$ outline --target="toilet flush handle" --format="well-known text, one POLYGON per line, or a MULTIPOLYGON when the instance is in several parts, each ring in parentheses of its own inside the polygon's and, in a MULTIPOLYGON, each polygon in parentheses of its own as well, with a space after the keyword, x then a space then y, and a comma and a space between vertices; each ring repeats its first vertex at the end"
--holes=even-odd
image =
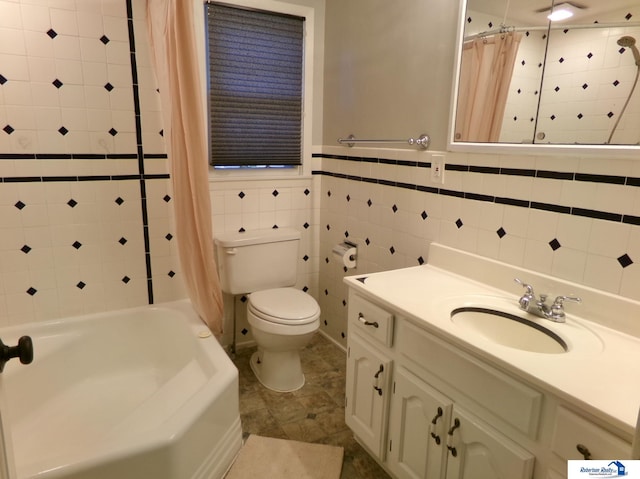
POLYGON ((237 248, 226 248, 225 251, 227 255, 236 255, 237 253, 237 248))

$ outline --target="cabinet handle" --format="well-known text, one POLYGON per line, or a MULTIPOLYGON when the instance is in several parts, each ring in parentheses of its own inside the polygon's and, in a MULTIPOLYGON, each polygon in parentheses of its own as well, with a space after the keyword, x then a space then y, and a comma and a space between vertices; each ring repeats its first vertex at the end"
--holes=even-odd
POLYGON ((456 429, 460 427, 460 422, 458 418, 454 418, 454 425, 449 429, 448 433, 447 444, 447 448, 451 453, 452 457, 457 457, 457 450, 453 445, 453 434, 455 430, 456 429))
POLYGON ((586 460, 590 460, 591 458, 591 454, 589 450, 585 445, 581 444, 577 444, 576 447, 579 453, 583 455, 585 461, 586 460))
POLYGON ((377 322, 370 322, 366 320, 362 312, 359 312, 358 315, 358 321, 359 321, 366 326, 371 326, 378 329, 379 325, 377 322))
POLYGON ((380 375, 384 370, 384 368, 382 364, 380 364, 379 369, 375 374, 374 377, 374 383, 373 387, 381 397, 383 393, 382 390, 379 386, 380 375))
POLYGON ((431 422, 430 429, 430 434, 431 436, 434 440, 437 445, 441 445, 441 441, 440 436, 435 433, 437 421, 443 416, 443 411, 441 407, 438 407, 437 412, 437 413, 434 417, 431 422))

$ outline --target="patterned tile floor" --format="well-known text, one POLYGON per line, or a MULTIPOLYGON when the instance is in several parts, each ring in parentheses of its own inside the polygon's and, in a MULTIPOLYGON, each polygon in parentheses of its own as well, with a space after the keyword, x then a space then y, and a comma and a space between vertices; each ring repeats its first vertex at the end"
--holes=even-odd
POLYGON ((240 409, 243 432, 245 437, 249 434, 340 446, 344 447, 344 458, 341 479, 389 479, 389 477, 354 439, 352 433, 344 423, 344 406, 346 363, 345 353, 337 346, 320 334, 316 334, 313 340, 301 353, 301 359, 306 381, 305 386, 299 390, 289 393, 277 393, 263 387, 254 376, 249 363, 250 357, 256 347, 241 349, 237 352, 234 362, 239 370, 240 394, 240 409))

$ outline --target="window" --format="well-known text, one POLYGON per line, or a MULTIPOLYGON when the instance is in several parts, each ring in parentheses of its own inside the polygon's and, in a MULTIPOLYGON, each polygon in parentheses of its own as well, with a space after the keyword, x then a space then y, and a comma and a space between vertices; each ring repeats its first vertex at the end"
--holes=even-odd
POLYGON ((211 3, 205 5, 207 20, 208 45, 210 162, 215 168, 256 168, 297 166, 302 164, 303 49, 304 18, 276 13, 241 8, 211 3))

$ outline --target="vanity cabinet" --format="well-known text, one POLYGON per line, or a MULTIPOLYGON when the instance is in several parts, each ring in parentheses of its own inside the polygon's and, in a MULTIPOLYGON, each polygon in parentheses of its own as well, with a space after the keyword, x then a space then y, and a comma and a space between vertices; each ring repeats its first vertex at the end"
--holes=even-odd
POLYGON ((629 459, 632 446, 602 424, 597 425, 573 403, 569 403, 533 386, 513 373, 508 374, 451 342, 430 332, 418 322, 409 320, 386 304, 364 295, 352 288, 349 294, 349 327, 345 408, 346 422, 357 438, 389 473, 400 479, 484 479, 488 477, 503 477, 511 479, 545 479, 566 477, 566 460, 582 459, 585 452, 592 459, 629 459))

